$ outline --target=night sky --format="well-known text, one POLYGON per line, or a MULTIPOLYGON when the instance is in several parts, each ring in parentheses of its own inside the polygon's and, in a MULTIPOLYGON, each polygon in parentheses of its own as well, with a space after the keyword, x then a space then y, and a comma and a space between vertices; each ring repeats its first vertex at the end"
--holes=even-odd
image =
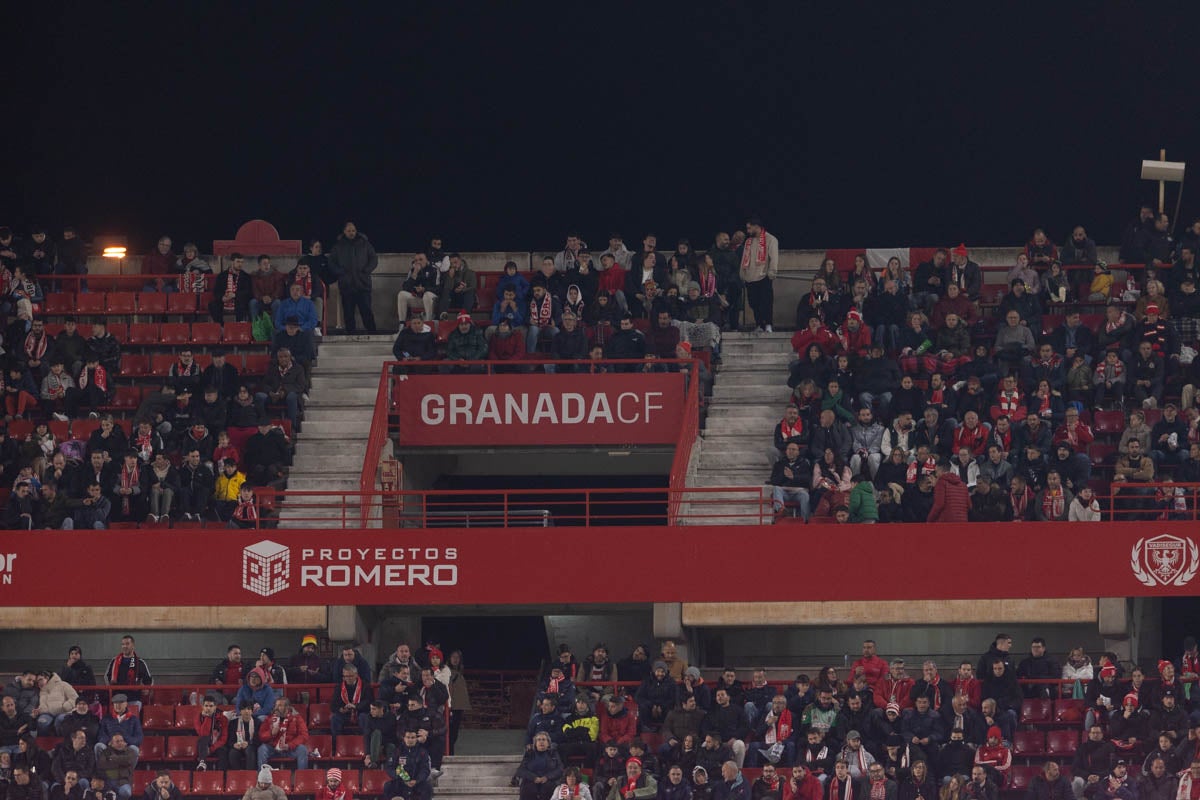
MULTIPOLYGON (((85 237, 124 232, 139 251, 161 232, 207 246, 253 216, 274 221, 285 238, 332 237, 349 217, 384 251, 412 251, 439 233, 451 250, 529 249, 557 247, 570 228, 601 249, 609 230, 621 230, 630 246, 650 229, 665 243, 685 235, 699 246, 756 211, 787 248, 1022 242, 1038 224, 1059 242, 1080 222, 1102 243, 1116 243, 1122 226, 1157 190, 1137 177, 1140 158, 1156 157, 1159 146, 1200 171, 1200 30, 1194 4, 1105 4, 1080 15, 1061 4, 1015 5, 1004 11, 907 11, 904 4, 698 4, 671 11, 654 4, 390 3, 373 5, 304 3, 12 4, 5 19, 6 155, 0 225, 78 225, 85 237)), ((1184 195, 1184 223, 1200 212, 1200 181, 1184 195)))

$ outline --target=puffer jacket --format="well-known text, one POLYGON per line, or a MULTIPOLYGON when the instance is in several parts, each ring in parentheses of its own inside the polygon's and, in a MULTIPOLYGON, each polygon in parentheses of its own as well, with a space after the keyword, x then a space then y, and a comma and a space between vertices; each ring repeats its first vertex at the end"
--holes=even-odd
POLYGON ((329 255, 330 264, 339 274, 339 285, 343 291, 347 289, 356 290, 371 290, 371 276, 378 264, 378 258, 375 250, 365 235, 359 232, 353 240, 343 235, 339 236, 329 255))
POLYGON ((59 714, 71 713, 74 709, 78 694, 72 686, 61 679, 57 674, 53 674, 42 689, 40 693, 38 707, 42 713, 59 714))
POLYGON ((938 478, 934 488, 934 496, 933 505, 927 518, 927 522, 967 522, 970 508, 970 501, 967 488, 959 476, 950 471, 938 478))

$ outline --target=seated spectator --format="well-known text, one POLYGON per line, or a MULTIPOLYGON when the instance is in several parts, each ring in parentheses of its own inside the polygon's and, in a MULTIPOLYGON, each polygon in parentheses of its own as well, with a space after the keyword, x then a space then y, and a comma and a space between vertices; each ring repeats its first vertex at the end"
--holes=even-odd
POLYGON ((1053 352, 1062 356, 1066 364, 1071 364, 1077 354, 1083 354, 1088 360, 1095 347, 1095 334, 1089 327, 1082 325, 1078 310, 1069 307, 1066 312, 1065 323, 1057 327, 1049 336, 1047 340, 1051 347, 1053 352))
MULTIPOLYGON (((388 773, 396 775, 384 785, 383 796, 390 798, 403 798, 403 800, 431 800, 433 795, 431 778, 432 768, 428 752, 419 744, 417 730, 410 729, 404 731, 394 758, 388 765, 388 773)), ((538 800, 548 800, 549 794, 548 789, 546 795, 538 800)), ((557 760, 556 755, 551 752, 551 756, 557 760)))
POLYGON ((430 264, 429 259, 425 253, 417 253, 412 260, 410 270, 401 290, 397 296, 397 305, 398 317, 402 325, 408 318, 409 308, 423 308, 424 319, 435 320, 435 312, 440 288, 441 276, 437 266, 430 264))
POLYGON ((439 295, 439 314, 446 315, 455 309, 469 313, 475 309, 476 299, 477 276, 459 253, 450 253, 449 258, 449 268, 442 277, 442 290, 439 295))
POLYGON ((247 440, 243 460, 246 472, 246 483, 250 486, 272 486, 278 489, 284 488, 291 460, 290 447, 282 430, 275 427, 267 417, 260 419, 257 432, 247 440))
POLYGON ((335 744, 347 727, 360 727, 359 719, 368 716, 373 695, 370 685, 361 678, 356 667, 352 663, 342 666, 340 681, 335 688, 332 706, 334 710, 331 716, 331 729, 335 744))
POLYGON ((916 269, 913 280, 913 300, 916 308, 929 311, 940 297, 947 293, 943 278, 947 264, 948 255, 946 250, 939 248, 934 254, 931 260, 919 264, 916 269))
POLYGON ((226 458, 221 464, 221 470, 215 481, 213 499, 214 509, 218 520, 229 521, 239 502, 240 490, 246 479, 245 475, 238 470, 238 461, 232 458, 226 458))
POLYGON ((269 718, 261 722, 258 732, 258 738, 261 743, 258 748, 258 763, 265 766, 271 758, 296 758, 296 768, 300 770, 307 769, 309 755, 307 726, 303 718, 295 710, 287 698, 281 696, 275 702, 269 718))
MULTIPOLYGON (((479 361, 486 360, 488 353, 488 344, 482 330, 473 323, 470 313, 461 310, 457 315, 455 328, 448 334, 446 356, 446 361, 479 361)), ((469 366, 465 364, 442 367, 443 371, 481 373, 485 369, 482 365, 469 366)))
MULTIPOLYGON (((526 356, 524 336, 517 334, 514 329, 513 323, 505 316, 499 320, 494 333, 489 339, 488 360, 493 361, 516 361, 523 360, 526 356)), ((495 371, 500 372, 504 369, 496 366, 495 371)))
POLYGON ((860 406, 875 409, 879 417, 886 420, 891 418, 891 404, 894 392, 901 382, 900 370, 894 359, 885 357, 883 346, 877 338, 870 347, 869 356, 858 364, 857 377, 858 402, 860 406))
POLYGON ((792 349, 803 359, 813 345, 817 346, 823 356, 832 356, 837 350, 839 346, 838 338, 831 329, 824 324, 819 316, 813 316, 808 318, 804 327, 794 334, 791 341, 792 349))
MULTIPOLYGON (((532 745, 526 752, 516 771, 515 779, 519 781, 521 800, 550 800, 552 791, 563 775, 563 767, 556 750, 552 749, 550 735, 544 732, 539 732, 533 738, 532 745)), ((407 747, 410 733, 415 741, 415 731, 406 731, 404 739, 407 747)))
POLYGON ((908 308, 906 293, 898 282, 888 278, 883 283, 883 291, 875 296, 868 306, 868 311, 864 316, 874 326, 873 335, 873 342, 877 343, 889 354, 899 349, 899 337, 901 328, 905 325, 908 308))
POLYGON ((123 455, 123 462, 119 469, 112 475, 112 482, 107 490, 112 504, 112 518, 117 521, 141 522, 147 517, 149 505, 148 494, 149 472, 145 465, 141 464, 137 454, 131 451, 123 455))
MULTIPOLYGON (((302 429, 302 418, 303 399, 308 389, 308 381, 301 366, 294 362, 290 350, 282 347, 276 354, 274 368, 268 370, 262 384, 264 391, 257 394, 255 398, 261 414, 265 415, 267 403, 274 404, 284 403, 294 432, 299 433, 302 429)), ((400 347, 400 337, 395 346, 400 347)))
MULTIPOLYGON (((980 473, 976 480, 974 491, 971 496, 971 507, 968 513, 968 521, 989 522, 1011 521, 1013 516, 1013 509, 1003 487, 994 482, 992 476, 980 473)), ((1006 462, 1002 462, 1005 466, 1009 466, 1006 462)))
POLYGON ((1128 350, 1128 339, 1133 329, 1134 323, 1132 316, 1126 313, 1117 305, 1110 303, 1105 310, 1105 319, 1097 333, 1097 346, 1103 352, 1114 351, 1121 355, 1128 350))
POLYGON ((874 478, 882 461, 882 443, 885 429, 876 421, 869 405, 858 410, 854 423, 850 427, 850 460, 849 464, 852 474, 860 474, 865 466, 869 470, 870 478, 874 478))
POLYGON ((1123 431, 1118 446, 1118 453, 1122 455, 1128 453, 1128 446, 1131 440, 1137 440, 1143 453, 1151 452, 1151 428, 1145 424, 1145 413, 1139 409, 1135 409, 1130 412, 1128 421, 1123 431))
MULTIPOLYGON (((845 465, 842 453, 833 447, 826 447, 813 467, 810 493, 811 499, 815 501, 815 513, 820 516, 828 514, 832 508, 847 504, 848 495, 852 488, 850 468, 845 465)), ((828 411, 822 413, 823 422, 828 411)))
MULTIPOLYGON (((197 245, 188 241, 183 248, 182 255, 176 259, 173 270, 180 275, 178 291, 194 294, 201 294, 207 291, 212 280, 213 269, 208 262, 199 256, 197 245)), ((160 291, 170 292, 174 290, 172 286, 164 281, 158 281, 160 291)))
POLYGON ((148 470, 149 506, 150 512, 145 520, 151 524, 169 520, 173 504, 179 485, 179 476, 165 452, 159 450, 148 470))
POLYGON ((968 328, 980 321, 980 313, 977 305, 965 296, 957 285, 951 285, 946 288, 946 293, 934 305, 930 317, 930 324, 936 330, 940 330, 945 325, 947 314, 954 313, 968 328))
POLYGON ((538 352, 540 339, 543 335, 552 339, 558 332, 558 323, 561 318, 561 307, 557 298, 548 291, 545 284, 535 283, 529 303, 528 325, 526 333, 526 351, 531 352, 538 352))
POLYGON ((226 401, 236 395, 239 387, 239 374, 237 368, 227 362, 225 349, 215 348, 211 351, 212 363, 204 369, 201 375, 201 385, 205 387, 216 387, 219 397, 226 401))
POLYGON ((928 330, 924 315, 919 312, 914 312, 909 315, 907 325, 901 332, 899 341, 901 370, 907 375, 927 374, 933 371, 936 361, 928 352, 933 348, 933 340, 928 330))
POLYGON ((270 257, 266 255, 259 255, 258 260, 258 270, 251 276, 252 296, 249 302, 249 309, 251 318, 257 320, 262 313, 275 318, 276 306, 286 293, 285 284, 285 275, 275 270, 272 265, 270 257))
MULTIPOLYGON (((1027 291, 1034 294, 1039 294, 1042 288, 1038 273, 1030 264, 1030 258, 1026 251, 1018 254, 1014 265, 1007 273, 1006 281, 1010 286, 1019 281, 1023 284, 1027 291)), ((1044 270, 1049 268, 1050 263, 1041 263, 1036 266, 1044 270)))
POLYGON ((100 480, 85 480, 85 491, 81 497, 69 500, 68 505, 72 509, 71 520, 73 529, 106 529, 112 512, 112 502, 108 497, 104 496, 100 480))
POLYGON ((68 393, 76 391, 76 386, 72 377, 66 373, 62 358, 56 354, 52 354, 48 359, 50 365, 49 370, 42 379, 39 397, 41 410, 45 416, 52 416, 59 421, 68 421, 71 417, 65 413, 68 409, 68 393))
POLYGON ((524 326, 528 307, 522 294, 519 298, 517 289, 511 285, 506 285, 503 277, 498 286, 500 295, 493 307, 492 314, 492 324, 487 333, 489 339, 499 326, 502 319, 507 319, 512 329, 524 326))
POLYGON ((789 376, 788 385, 793 388, 798 387, 804 380, 810 380, 817 384, 822 385, 826 383, 831 367, 830 361, 822 350, 820 345, 814 342, 809 345, 799 360, 791 364, 789 368, 789 376))
POLYGON ((1095 388, 1094 407, 1103 408, 1107 400, 1111 407, 1119 408, 1123 407, 1125 395, 1126 373, 1125 367, 1119 359, 1119 352, 1113 348, 1105 352, 1104 360, 1097 365, 1093 377, 1093 383, 1095 388))
POLYGON ((1067 521, 1069 508, 1074 499, 1073 493, 1063 485, 1061 473, 1057 469, 1051 468, 1046 472, 1045 487, 1038 492, 1035 501, 1035 518, 1039 521, 1067 521))
POLYGON ((839 352, 847 354, 857 361, 867 355, 871 345, 871 330, 863 322, 863 316, 857 309, 851 309, 847 314, 844 324, 839 329, 837 335, 839 352))
POLYGON ((975 764, 986 772, 988 779, 998 787, 1005 788, 1008 783, 1008 779, 1012 766, 1012 754, 1010 749, 1003 744, 1000 728, 994 725, 988 729, 986 743, 976 751, 975 764))
MULTIPOLYGON (((229 743, 230 724, 224 713, 219 713, 215 697, 211 695, 204 698, 194 724, 194 730, 197 735, 197 753, 201 764, 206 764, 208 759, 216 759, 217 768, 223 770, 228 768, 229 761, 227 744, 229 743)), ((205 770, 208 766, 202 767, 197 767, 205 770)))
POLYGON ((1162 418, 1153 426, 1150 433, 1151 447, 1151 457, 1157 466, 1182 464, 1189 459, 1188 426, 1178 415, 1177 406, 1173 403, 1168 403, 1164 406, 1162 418))
MULTIPOLYGON (((621 318, 619 330, 615 332, 605 345, 605 357, 611 359, 644 359, 649 350, 646 337, 633 326, 633 317, 627 314, 621 318)), ((615 365, 615 370, 621 372, 631 372, 637 369, 636 365, 630 364, 615 365)))
POLYGON ((409 362, 434 360, 437 356, 437 348, 435 335, 431 327, 425 323, 424 317, 418 313, 408 318, 407 323, 400 331, 393 345, 393 355, 399 361, 409 362))
POLYGON ((801 518, 807 523, 810 513, 810 501, 809 488, 813 473, 810 463, 801 456, 800 443, 789 441, 785 446, 783 458, 775 462, 769 481, 772 487, 774 509, 777 514, 789 506, 799 510, 801 518))
POLYGON ((1038 299, 1044 308, 1049 306, 1058 307, 1073 301, 1073 293, 1071 288, 1070 279, 1059 262, 1052 262, 1042 281, 1042 289, 1038 299))
POLYGON ((1048 380, 1042 379, 1036 384, 1036 388, 1027 399, 1027 416, 1035 416, 1042 420, 1048 427, 1052 428, 1063 420, 1064 410, 1064 404, 1061 395, 1053 388, 1048 380))
POLYGON ((271 355, 276 355, 280 349, 286 348, 292 353, 293 359, 300 363, 307 374, 311 371, 311 364, 316 355, 313 343, 312 331, 305 331, 302 327, 301 318, 297 315, 291 314, 283 317, 281 324, 277 325, 269 350, 271 355))
POLYGON ((937 332, 932 352, 934 359, 934 367, 941 375, 953 375, 970 360, 971 338, 967 323, 961 320, 957 314, 951 311, 946 314, 944 324, 937 332))
POLYGON ((1000 364, 1009 372, 1018 370, 1023 362, 1035 349, 1035 339, 1030 327, 1024 322, 1016 309, 1009 309, 1004 316, 1005 324, 998 329, 994 344, 994 353, 1000 364))
POLYGON ((982 274, 979 264, 969 259, 969 252, 965 245, 961 244, 951 251, 951 262, 944 269, 942 275, 943 283, 947 286, 955 283, 971 301, 979 301, 982 284, 982 274))

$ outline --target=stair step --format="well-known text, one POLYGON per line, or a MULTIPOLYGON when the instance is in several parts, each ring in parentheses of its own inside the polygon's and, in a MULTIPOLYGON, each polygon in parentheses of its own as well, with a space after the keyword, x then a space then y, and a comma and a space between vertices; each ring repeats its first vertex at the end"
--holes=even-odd
POLYGON ((515 755, 507 754, 502 755, 460 755, 446 756, 442 763, 456 766, 462 764, 498 763, 511 764, 519 764, 523 757, 520 753, 515 755))
POLYGON ((294 462, 294 469, 301 470, 306 467, 315 471, 341 473, 361 472, 363 465, 363 455, 361 451, 349 453, 341 453, 334 449, 331 453, 329 448, 315 448, 298 449, 294 462))
POLYGON ((352 473, 330 474, 321 470, 293 470, 288 479, 288 490, 293 491, 311 491, 334 492, 357 491, 360 485, 361 475, 360 471, 352 473))
MULTIPOLYGON (((374 405, 367 406, 363 405, 344 407, 333 404, 323 406, 318 403, 310 402, 307 406, 305 412, 305 423, 314 422, 335 422, 340 421, 353 422, 369 426, 373 417, 374 405)), ((314 402, 317 395, 312 395, 314 402)))

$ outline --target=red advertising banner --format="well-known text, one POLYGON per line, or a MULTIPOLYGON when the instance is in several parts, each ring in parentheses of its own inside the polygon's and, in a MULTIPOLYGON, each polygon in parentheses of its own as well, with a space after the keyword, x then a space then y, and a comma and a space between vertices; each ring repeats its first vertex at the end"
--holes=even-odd
POLYGON ((399 417, 399 440, 402 446, 462 446, 674 444, 677 440, 684 394, 683 376, 673 373, 546 374, 540 373, 475 375, 398 375, 393 385, 393 406, 399 417))
POLYGON ((243 531, 151 530, 0 532, 0 604, 7 606, 84 606, 98 602, 133 606, 356 605, 422 605, 940 599, 977 599, 1195 595, 1200 558, 1195 523, 1121 523, 933 524, 919 528, 878 526, 736 527, 595 527, 589 535, 606 552, 623 554, 619 579, 585 582, 558 579, 529 554, 560 552, 564 534, 562 529, 247 530, 243 531), (811 541, 844 541, 849 532, 859 554, 851 560, 807 561, 811 541), (55 580, 52 565, 61 563, 64 554, 88 568, 74 571, 68 580, 55 580))

